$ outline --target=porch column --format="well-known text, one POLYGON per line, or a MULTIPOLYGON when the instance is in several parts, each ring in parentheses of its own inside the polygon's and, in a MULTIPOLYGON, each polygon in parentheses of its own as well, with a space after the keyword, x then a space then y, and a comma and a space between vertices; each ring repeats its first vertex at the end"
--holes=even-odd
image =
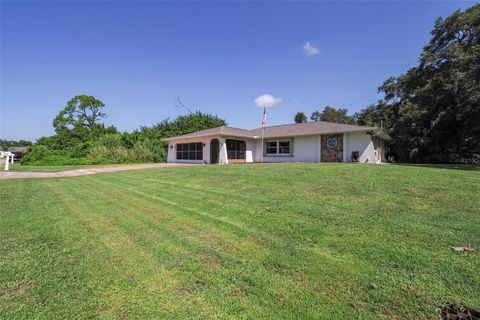
POLYGON ((228 158, 226 142, 224 138, 219 138, 220 149, 219 162, 221 164, 228 164, 228 158))
POLYGON ((322 150, 321 143, 321 135, 318 135, 316 140, 317 154, 317 162, 321 162, 321 148, 322 150))
POLYGON ((346 133, 343 133, 343 162, 349 162, 348 157, 347 148, 348 144, 347 140, 348 136, 346 133))

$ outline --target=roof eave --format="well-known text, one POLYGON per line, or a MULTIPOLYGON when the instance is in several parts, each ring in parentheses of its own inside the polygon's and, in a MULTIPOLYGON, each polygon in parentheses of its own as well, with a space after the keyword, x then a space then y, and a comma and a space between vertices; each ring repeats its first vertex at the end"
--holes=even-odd
POLYGON ((388 142, 393 142, 393 138, 391 136, 386 133, 382 131, 380 131, 373 133, 372 136, 385 141, 388 142))
MULTIPOLYGON (((291 134, 270 136, 267 134, 265 134, 264 138, 293 137, 302 136, 320 135, 333 134, 351 133, 366 132, 373 132, 378 129, 374 127, 366 127, 364 128, 355 129, 347 130, 334 131, 324 132, 319 132, 299 134, 291 134)), ((263 137, 260 135, 239 135, 223 133, 213 133, 215 134, 210 134, 194 136, 179 136, 160 139, 163 141, 169 141, 191 139, 200 138, 204 138, 216 136, 234 137, 248 139, 260 139, 263 137)), ((267 129, 268 132, 268 126, 267 129)))
POLYGON ((185 139, 207 138, 210 137, 232 137, 250 139, 254 139, 254 136, 237 135, 233 134, 220 133, 216 133, 214 134, 191 136, 184 137, 180 136, 167 138, 160 139, 163 141, 186 140, 185 139))
MULTIPOLYGON (((287 137, 308 136, 322 135, 335 134, 351 133, 366 132, 366 133, 375 131, 376 128, 361 128, 363 129, 359 129, 344 131, 336 131, 322 132, 310 133, 300 134, 280 135, 271 136, 265 135, 264 139, 265 138, 272 138, 287 137)), ((261 137, 256 136, 260 139, 261 137)))

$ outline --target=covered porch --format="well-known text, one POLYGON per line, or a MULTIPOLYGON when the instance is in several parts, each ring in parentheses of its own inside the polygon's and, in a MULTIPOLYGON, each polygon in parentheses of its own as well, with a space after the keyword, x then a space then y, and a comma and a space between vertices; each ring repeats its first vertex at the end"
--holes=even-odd
POLYGON ((216 164, 252 163, 254 158, 253 155, 255 144, 255 140, 240 137, 217 135, 213 135, 208 137, 179 139, 174 141, 169 141, 168 154, 168 162, 216 164))
POLYGON ((210 140, 210 164, 237 164, 242 163, 253 162, 253 148, 249 147, 254 144, 246 139, 230 138, 224 138, 220 137, 218 138, 214 138, 210 140))

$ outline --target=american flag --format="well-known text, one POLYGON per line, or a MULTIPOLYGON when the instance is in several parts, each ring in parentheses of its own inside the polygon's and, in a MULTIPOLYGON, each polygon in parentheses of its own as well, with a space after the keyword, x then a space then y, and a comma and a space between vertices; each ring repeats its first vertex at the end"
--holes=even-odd
POLYGON ((262 127, 265 128, 266 126, 266 120, 267 122, 266 113, 266 107, 264 107, 264 110, 262 118, 262 127))

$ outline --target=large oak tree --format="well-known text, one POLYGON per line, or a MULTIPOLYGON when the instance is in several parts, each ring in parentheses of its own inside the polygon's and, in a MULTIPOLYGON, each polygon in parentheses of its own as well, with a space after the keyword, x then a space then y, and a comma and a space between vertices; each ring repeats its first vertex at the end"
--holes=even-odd
POLYGON ((425 46, 418 66, 410 69, 403 76, 388 78, 378 90, 385 94, 384 100, 377 105, 363 110, 357 117, 365 125, 372 121, 384 120, 387 129, 396 142, 392 146, 392 152, 400 162, 449 162, 480 163, 480 5, 475 5, 464 12, 458 11, 445 19, 440 18, 436 21, 430 42, 425 46))

